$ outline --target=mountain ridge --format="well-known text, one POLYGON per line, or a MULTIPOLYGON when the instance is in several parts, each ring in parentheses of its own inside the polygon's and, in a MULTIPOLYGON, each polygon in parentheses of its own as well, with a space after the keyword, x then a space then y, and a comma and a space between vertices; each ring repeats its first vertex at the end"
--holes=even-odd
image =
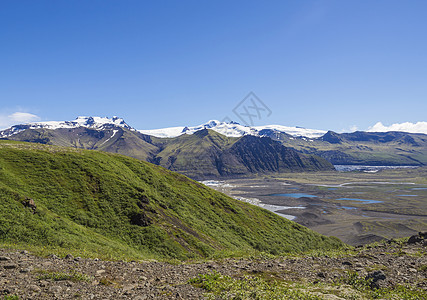
POLYGON ((333 164, 340 165, 387 165, 394 166, 398 165, 419 166, 427 165, 427 135, 420 133, 390 132, 370 132, 358 131, 351 133, 337 133, 329 130, 326 134, 319 138, 313 139, 299 138, 291 137, 285 133, 267 132, 264 134, 288 147, 292 147, 302 153, 313 154, 317 155, 326 159, 333 164))
POLYGON ((121 118, 114 116, 111 118, 106 117, 78 116, 75 120, 71 121, 57 121, 35 122, 10 126, 12 127, 0 131, 0 138, 6 138, 18 133, 24 130, 29 129, 68 129, 73 128, 84 127, 94 129, 102 129, 104 126, 113 125, 131 130, 136 130, 130 126, 121 118))
POLYGON ((104 119, 99 122, 93 118, 79 118, 80 122, 48 124, 45 128, 39 123, 35 125, 27 125, 18 129, 9 129, 3 132, 2 136, 12 140, 47 144, 118 153, 126 155, 160 165, 171 170, 176 171, 196 179, 207 179, 217 177, 230 177, 298 171, 333 170, 333 166, 324 159, 307 154, 299 153, 292 149, 283 146, 267 137, 245 135, 238 137, 229 137, 210 129, 203 129, 196 131, 192 134, 184 134, 174 138, 161 138, 145 135, 126 124, 123 120, 118 118, 114 120, 104 119), (240 139, 252 145, 248 146, 244 142, 238 143, 240 139), (254 148, 258 149, 258 153, 255 153, 254 148))
POLYGON ((129 129, 129 130, 138 131, 145 135, 149 135, 161 138, 167 138, 176 137, 183 134, 192 134, 203 129, 211 129, 217 132, 230 137, 240 137, 244 135, 253 135, 258 136, 260 131, 264 129, 269 129, 287 133, 294 136, 306 136, 311 138, 323 135, 327 131, 314 129, 308 129, 296 126, 294 127, 279 125, 251 126, 242 125, 236 122, 221 122, 217 120, 212 120, 197 126, 181 126, 157 129, 145 130, 137 130, 129 125, 121 118, 114 116, 112 118, 104 117, 80 116, 72 121, 53 121, 37 122, 22 124, 18 124, 4 130, 0 130, 0 137, 8 137, 21 131, 27 129, 38 129, 42 128, 49 129, 72 128, 83 127, 100 129, 106 125, 114 125, 129 129))
POLYGON ((193 134, 193 133, 203 129, 210 129, 229 137, 240 137, 244 135, 249 135, 262 136, 261 131, 267 129, 286 133, 293 136, 304 136, 310 138, 318 137, 327 132, 323 130, 309 129, 296 126, 294 127, 279 125, 252 126, 242 125, 236 122, 221 122, 217 120, 211 120, 203 124, 196 126, 186 126, 165 128, 148 130, 138 130, 142 133, 162 138, 176 137, 183 134, 193 134))
POLYGON ((203 129, 191 135, 184 135, 170 139, 169 143, 165 143, 161 151, 157 156, 157 163, 167 168, 184 174, 190 177, 198 177, 201 175, 202 179, 221 177, 245 176, 251 174, 279 173, 284 172, 302 171, 333 170, 332 165, 325 161, 317 157, 304 155, 291 148, 287 148, 267 137, 259 137, 248 135, 239 138, 233 137, 227 137, 209 129, 203 129))
MULTIPOLYGON (((204 138, 198 132, 206 130, 220 134, 234 141, 247 136, 253 136, 259 138, 267 137, 280 143, 287 148, 296 150, 302 154, 319 156, 333 164, 378 165, 403 165, 418 166, 427 165, 427 135, 421 133, 357 131, 350 133, 337 133, 329 130, 319 137, 309 137, 298 135, 301 131, 287 132, 281 131, 284 127, 270 125, 258 127, 253 127, 244 126, 234 122, 226 123, 212 120, 202 125, 194 127, 174 127, 175 137, 161 138, 144 134, 144 130, 138 130, 128 125, 122 118, 78 117, 75 121, 51 122, 40 122, 14 126, 0 132, 0 137, 7 139, 75 147, 87 149, 94 149, 123 154, 164 166, 197 178, 204 179, 205 174, 191 174, 190 170, 197 170, 197 164, 207 166, 209 176, 240 176, 254 174, 257 169, 247 165, 241 158, 235 158, 225 147, 209 147, 203 150, 207 154, 206 158, 210 163, 209 167, 201 160, 191 163, 189 156, 184 164, 180 161, 185 153, 189 154, 194 151, 189 148, 183 152, 177 145, 186 141, 192 143, 190 136, 194 135, 200 139, 204 138), (234 173, 228 170, 229 164, 234 164, 234 173), (174 153, 170 150, 175 147, 174 153)), ((277 168, 270 168, 267 162, 263 164, 257 163, 266 167, 261 173, 277 172, 277 168)), ((266 155, 263 159, 267 160, 274 157, 266 155)), ((213 143, 212 138, 208 143, 213 143)))
MULTIPOLYGON (((317 138, 321 137, 329 132, 333 132, 337 134, 350 134, 359 132, 372 133, 401 132, 412 133, 427 134, 423 132, 412 132, 402 130, 406 127, 392 126, 389 129, 380 122, 376 123, 382 126, 374 126, 365 131, 342 132, 338 133, 331 130, 308 129, 300 126, 268 125, 261 125, 254 126, 242 125, 237 122, 232 121, 228 122, 212 120, 197 126, 191 126, 187 125, 183 126, 169 127, 157 129, 143 129, 139 130, 132 127, 125 122, 123 118, 115 116, 111 117, 78 116, 74 121, 53 121, 37 122, 18 124, 6 129, 0 130, 0 138, 19 132, 19 130, 28 129, 45 128, 49 129, 85 127, 92 128, 101 128, 106 125, 114 125, 123 127, 134 131, 138 131, 146 135, 162 138, 176 137, 183 134, 191 134, 203 129, 210 129, 229 137, 239 137, 245 135, 263 136, 262 131, 273 131, 287 134, 294 137, 317 138), (378 131, 373 130, 378 127, 378 131)), ((427 122, 419 122, 414 125, 427 123, 427 122)), ((401 124, 411 124, 407 122, 401 124)))

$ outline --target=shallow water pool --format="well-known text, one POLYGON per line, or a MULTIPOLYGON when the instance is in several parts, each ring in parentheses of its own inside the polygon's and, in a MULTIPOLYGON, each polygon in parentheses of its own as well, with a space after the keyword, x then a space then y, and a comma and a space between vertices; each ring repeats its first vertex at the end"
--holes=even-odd
POLYGON ((318 196, 302 193, 280 193, 276 194, 272 194, 268 196, 277 196, 288 197, 297 198, 306 197, 313 198, 318 196))
POLYGON ((363 202, 369 204, 381 203, 384 201, 374 200, 361 199, 355 198, 340 198, 336 200, 354 201, 363 202))

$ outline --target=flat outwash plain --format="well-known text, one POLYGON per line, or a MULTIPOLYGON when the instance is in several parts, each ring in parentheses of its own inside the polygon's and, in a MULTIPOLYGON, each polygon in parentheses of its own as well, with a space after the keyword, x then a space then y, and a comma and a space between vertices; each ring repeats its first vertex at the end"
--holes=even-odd
POLYGON ((409 236, 427 229, 427 168, 381 170, 375 173, 357 172, 327 172, 305 173, 290 173, 279 176, 266 176, 255 179, 237 179, 210 183, 212 187, 231 196, 244 201, 257 204, 268 209, 284 215, 298 223, 325 235, 334 236, 351 245, 359 245, 387 239, 409 236))

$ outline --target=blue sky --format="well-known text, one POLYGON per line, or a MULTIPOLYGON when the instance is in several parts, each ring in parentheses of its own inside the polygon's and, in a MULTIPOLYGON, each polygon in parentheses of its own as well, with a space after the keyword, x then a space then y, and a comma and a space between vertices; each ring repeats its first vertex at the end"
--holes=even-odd
POLYGON ((256 125, 275 124, 341 131, 355 127, 364 130, 380 121, 385 124, 426 121, 427 101, 427 1, 339 1, 125 1, 0 1, 0 126, 24 120, 31 113, 41 120, 71 120, 80 115, 109 116, 118 115, 139 130, 182 125, 196 125, 211 119, 236 118, 231 111, 251 90, 273 111, 271 115, 256 121, 256 125))

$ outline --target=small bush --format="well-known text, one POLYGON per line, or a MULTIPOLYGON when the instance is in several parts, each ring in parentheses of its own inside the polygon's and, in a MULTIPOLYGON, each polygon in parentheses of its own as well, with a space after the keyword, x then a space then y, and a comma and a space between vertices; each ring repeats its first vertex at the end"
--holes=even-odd
POLYGON ((39 270, 35 272, 39 274, 40 274, 37 278, 37 279, 42 280, 47 280, 47 279, 55 281, 62 281, 69 280, 75 282, 85 281, 88 282, 92 279, 92 277, 75 271, 70 272, 72 273, 58 272, 42 270, 39 270))
POLYGON ((6 300, 19 300, 19 296, 17 295, 6 295, 1 299, 6 300))

